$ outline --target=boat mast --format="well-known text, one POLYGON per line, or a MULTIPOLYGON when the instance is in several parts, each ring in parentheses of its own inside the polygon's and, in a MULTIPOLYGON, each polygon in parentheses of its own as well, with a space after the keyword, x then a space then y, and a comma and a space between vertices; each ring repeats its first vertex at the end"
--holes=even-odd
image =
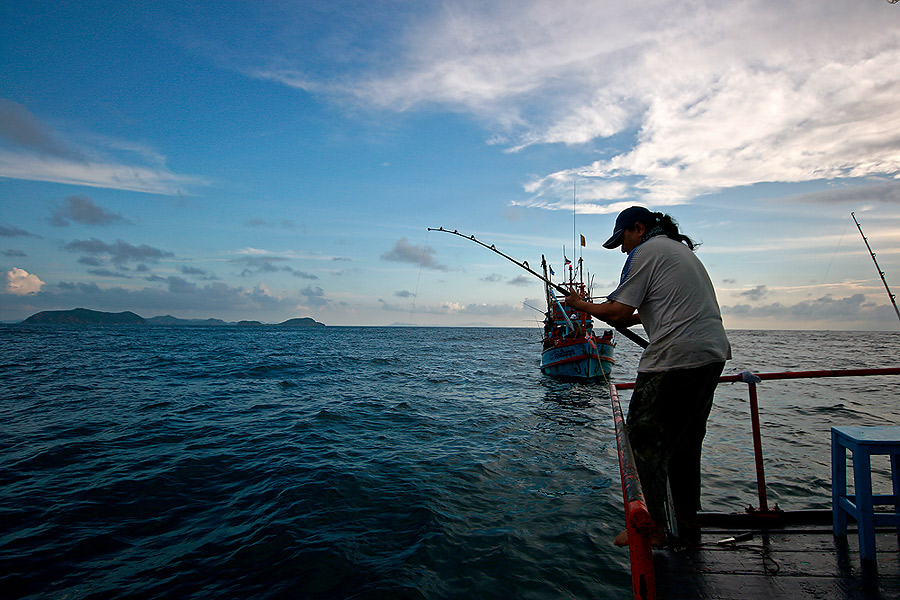
MULTIPOLYGON (((578 255, 577 266, 579 286, 579 293, 583 294, 584 287, 583 284, 584 277, 583 272, 582 252, 578 243, 577 234, 577 195, 576 191, 577 181, 573 181, 573 262, 576 254, 578 255)), ((574 290, 575 281, 573 276, 572 284, 574 290)), ((589 300, 589 298, 584 299, 589 300)))
POLYGON ((545 298, 548 308, 548 312, 549 312, 553 302, 553 292, 551 288, 549 283, 548 268, 546 260, 544 255, 542 253, 542 267, 544 276, 545 290, 545 298))
POLYGON ((885 278, 885 273, 880 268, 876 259, 876 256, 872 249, 857 220, 854 213, 851 211, 851 216, 858 228, 868 250, 872 258, 881 279, 893 306, 894 310, 900 320, 900 310, 897 305, 895 296, 891 291, 885 278))

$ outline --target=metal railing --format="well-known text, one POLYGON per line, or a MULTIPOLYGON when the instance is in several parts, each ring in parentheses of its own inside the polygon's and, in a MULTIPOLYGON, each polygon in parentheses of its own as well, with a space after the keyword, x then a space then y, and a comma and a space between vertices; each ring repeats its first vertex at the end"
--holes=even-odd
MULTIPOLYGON (((642 491, 625 426, 625 422, 618 395, 619 390, 634 389, 635 383, 611 383, 609 387, 615 426, 629 546, 632 575, 633 597, 640 600, 655 600, 656 590, 651 541, 651 520, 642 491)), ((759 420, 756 383, 767 380, 802 379, 833 377, 892 375, 900 375, 900 368, 880 368, 876 369, 853 369, 760 373, 756 374, 746 371, 740 374, 720 377, 719 382, 747 382, 750 404, 750 412, 760 509, 747 509, 760 516, 773 516, 783 514, 779 508, 771 509, 768 506, 759 420)))
POLYGON ((652 522, 641 487, 640 481, 625 427, 625 419, 622 412, 615 383, 610 383, 609 387, 615 425, 627 531, 632 575, 633 598, 641 600, 656 600, 656 591, 651 540, 651 530, 652 522))

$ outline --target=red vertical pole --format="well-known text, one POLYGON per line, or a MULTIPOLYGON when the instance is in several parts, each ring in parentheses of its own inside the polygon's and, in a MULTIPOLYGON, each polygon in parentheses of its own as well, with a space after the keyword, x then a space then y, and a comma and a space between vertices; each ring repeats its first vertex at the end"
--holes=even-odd
POLYGON ((759 508, 761 512, 768 512, 766 487, 763 462, 757 395, 755 383, 751 382, 748 385, 749 389, 749 393, 753 440, 756 467, 758 492, 760 505, 759 508))
POLYGON ((625 420, 621 407, 615 383, 610 382, 609 388, 615 428, 629 546, 629 555, 632 574, 633 600, 656 600, 656 589, 651 537, 652 519, 647 508, 625 426, 625 420))

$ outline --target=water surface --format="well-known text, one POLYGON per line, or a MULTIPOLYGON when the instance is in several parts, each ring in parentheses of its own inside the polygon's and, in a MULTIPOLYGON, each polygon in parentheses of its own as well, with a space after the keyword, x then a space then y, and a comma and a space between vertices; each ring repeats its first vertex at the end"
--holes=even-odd
MULTIPOLYGON (((0 586, 4 596, 27 598, 453 598, 630 598, 627 552, 610 544, 623 523, 610 400, 605 386, 554 382, 540 374, 538 329, 329 328, 323 329, 144 327, 0 326, 0 523, 0 586)), ((811 382, 766 382, 759 387, 770 499, 786 509, 829 507, 829 427, 834 424, 900 423, 897 376, 811 382)), ((725 373, 896 366, 900 335, 890 333, 730 331, 735 354, 725 373)), ((745 384, 719 386, 704 454, 704 509, 734 511, 757 502, 745 384)), ((639 350, 623 338, 617 350, 616 380, 633 381, 639 350)))

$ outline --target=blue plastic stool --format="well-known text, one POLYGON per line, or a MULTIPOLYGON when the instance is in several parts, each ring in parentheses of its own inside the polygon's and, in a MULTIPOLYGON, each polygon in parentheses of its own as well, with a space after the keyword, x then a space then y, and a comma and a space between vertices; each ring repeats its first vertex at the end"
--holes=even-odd
POLYGON ((865 427, 846 426, 832 428, 832 473, 833 531, 835 536, 847 536, 847 514, 853 516, 858 523, 859 551, 862 559, 874 561, 876 556, 875 527, 893 525, 897 527, 897 534, 900 539, 900 427, 893 426, 865 427), (893 490, 893 495, 872 495, 870 455, 890 455, 893 490), (852 450, 855 495, 847 495, 846 449, 852 450), (874 506, 888 504, 894 505, 894 513, 875 513, 874 506))

